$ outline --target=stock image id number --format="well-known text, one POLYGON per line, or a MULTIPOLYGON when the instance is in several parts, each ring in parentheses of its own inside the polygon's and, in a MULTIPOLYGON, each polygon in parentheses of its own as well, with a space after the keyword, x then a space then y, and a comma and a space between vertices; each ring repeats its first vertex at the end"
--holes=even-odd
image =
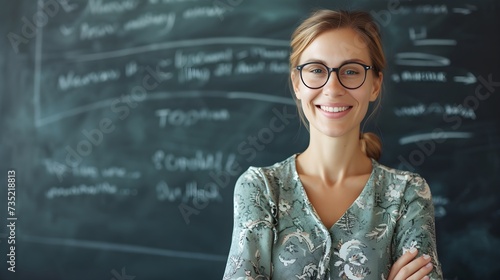
POLYGON ((16 179, 15 177, 16 175, 14 170, 9 170, 7 174, 8 176, 7 180, 8 184, 8 193, 7 197, 8 201, 8 215, 12 217, 15 216, 15 195, 16 179))

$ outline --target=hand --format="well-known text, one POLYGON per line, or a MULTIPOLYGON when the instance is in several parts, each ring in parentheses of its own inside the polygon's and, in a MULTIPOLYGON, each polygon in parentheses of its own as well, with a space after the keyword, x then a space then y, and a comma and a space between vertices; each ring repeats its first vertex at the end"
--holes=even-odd
POLYGON ((417 249, 412 248, 400 257, 392 266, 387 280, 427 280, 430 278, 426 275, 431 272, 433 267, 430 256, 426 255, 416 258, 417 254, 417 249))

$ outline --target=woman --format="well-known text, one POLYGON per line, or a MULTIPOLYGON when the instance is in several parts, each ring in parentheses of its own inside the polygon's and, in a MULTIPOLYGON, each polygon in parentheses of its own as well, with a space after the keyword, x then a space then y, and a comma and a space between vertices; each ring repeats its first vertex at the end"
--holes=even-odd
POLYGON ((378 100, 381 89, 385 62, 379 31, 372 18, 366 12, 354 12, 321 10, 315 13, 298 27, 292 36, 290 61, 291 69, 291 82, 299 112, 310 131, 310 142, 306 150, 270 167, 260 168, 251 167, 237 180, 234 197, 234 228, 232 242, 224 278, 233 279, 443 279, 436 252, 433 207, 429 185, 417 174, 391 169, 378 163, 381 147, 378 137, 371 133, 360 133, 361 123, 367 112, 369 103, 378 100))

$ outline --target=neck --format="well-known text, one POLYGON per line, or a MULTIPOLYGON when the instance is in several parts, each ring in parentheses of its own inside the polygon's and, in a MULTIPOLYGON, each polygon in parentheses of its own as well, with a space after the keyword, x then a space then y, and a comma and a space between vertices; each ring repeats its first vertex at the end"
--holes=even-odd
POLYGON ((359 135, 359 130, 354 130, 346 134, 339 137, 330 137, 323 134, 311 127, 310 139, 308 148, 299 156, 301 173, 314 176, 318 176, 322 181, 328 184, 332 184, 343 181, 348 177, 361 175, 371 172, 371 161, 361 149, 359 135))

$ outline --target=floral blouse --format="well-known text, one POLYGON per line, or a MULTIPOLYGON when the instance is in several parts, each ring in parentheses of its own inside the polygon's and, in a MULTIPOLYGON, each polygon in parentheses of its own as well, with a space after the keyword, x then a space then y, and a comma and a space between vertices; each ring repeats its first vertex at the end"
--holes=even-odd
POLYGON ((383 279, 387 279, 391 266, 400 256, 413 247, 418 249, 420 254, 427 254, 431 256, 434 268, 430 275, 430 279, 443 279, 437 255, 435 238, 434 213, 430 189, 425 180, 416 174, 385 167, 372 159, 372 171, 367 183, 359 196, 338 221, 329 229, 325 227, 307 197, 296 170, 295 161, 297 154, 272 166, 263 168, 251 167, 241 175, 236 184, 234 192, 234 226, 232 242, 223 279, 383 279))

